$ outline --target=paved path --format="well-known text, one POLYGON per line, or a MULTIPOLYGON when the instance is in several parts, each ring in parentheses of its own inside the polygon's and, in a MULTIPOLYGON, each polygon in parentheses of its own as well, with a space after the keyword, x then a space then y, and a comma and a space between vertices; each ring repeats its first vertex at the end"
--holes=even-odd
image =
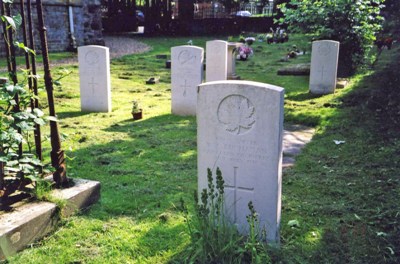
POLYGON ((282 166, 284 170, 293 166, 295 162, 295 157, 300 153, 302 148, 309 142, 310 142, 314 134, 315 130, 314 128, 307 127, 299 125, 289 125, 285 127, 283 139, 283 164, 282 166))

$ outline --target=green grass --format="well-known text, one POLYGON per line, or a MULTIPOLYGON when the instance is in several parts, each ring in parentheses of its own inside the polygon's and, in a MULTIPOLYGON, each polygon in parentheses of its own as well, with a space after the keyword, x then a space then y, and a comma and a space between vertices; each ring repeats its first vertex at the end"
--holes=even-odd
MULTIPOLYGON (((49 58, 51 62, 52 61, 60 60, 73 57, 76 54, 69 52, 56 52, 58 53, 53 53, 49 54, 49 58)), ((17 55, 16 60, 17 65, 25 65, 25 57, 23 56, 18 56, 17 55)), ((7 66, 7 60, 6 62, 5 58, 1 58, 0 61, 0 68, 6 68, 7 66)), ((42 58, 40 54, 39 54, 36 56, 38 64, 43 62, 42 58)))
MULTIPOLYGON (((170 72, 165 67, 165 61, 156 59, 155 54, 170 54, 170 46, 185 45, 189 38, 145 38, 140 39, 153 47, 152 51, 143 54, 129 55, 111 62, 113 113, 82 113, 80 109, 78 69, 76 65, 65 66, 73 73, 62 80, 63 86, 55 91, 61 131, 65 137, 63 146, 68 157, 68 176, 97 180, 102 183, 101 200, 86 213, 66 219, 56 232, 9 259, 9 263, 182 263, 181 255, 190 242, 183 216, 177 207, 182 196, 189 204, 189 210, 193 211, 192 195, 197 186, 196 149, 196 122, 194 117, 178 117, 170 114, 170 72), (145 119, 133 122, 130 112, 132 100, 138 100, 143 109, 145 119), (153 76, 160 76, 160 84, 146 85, 144 81, 153 76)), ((389 116, 399 116, 386 114, 391 109, 377 108, 372 102, 379 101, 379 90, 389 85, 383 72, 399 68, 398 63, 388 68, 384 67, 399 57, 399 49, 384 51, 374 69, 354 77, 350 86, 331 95, 316 97, 308 94, 308 76, 279 76, 275 74, 280 67, 290 64, 309 62, 310 55, 301 56, 288 62, 279 62, 293 44, 310 52, 310 44, 304 36, 291 36, 290 42, 281 45, 254 42, 255 55, 247 61, 237 61, 237 73, 244 79, 269 83, 285 87, 285 122, 311 125, 317 128, 316 136, 299 157, 295 167, 285 172, 283 178, 281 235, 281 249, 269 252, 274 262, 289 263, 395 263, 400 260, 398 244, 400 210, 398 200, 400 196, 399 177, 399 125, 392 119, 389 127, 381 118, 389 116), (293 228, 286 224, 291 220, 298 220, 301 227, 293 228), (345 144, 335 145, 332 140, 346 140, 345 144)), ((204 47, 208 38, 192 38, 193 44, 204 47)), ((50 150, 47 142, 45 151, 50 150)), ((47 105, 44 98, 41 105, 47 105)), ((391 87, 399 87, 396 82, 391 87)))

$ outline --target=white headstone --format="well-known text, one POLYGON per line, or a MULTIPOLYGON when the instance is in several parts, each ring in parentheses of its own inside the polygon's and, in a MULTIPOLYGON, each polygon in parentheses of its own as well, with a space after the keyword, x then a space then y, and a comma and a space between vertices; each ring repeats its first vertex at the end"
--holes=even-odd
POLYGON ((339 46, 339 42, 335 41, 327 40, 323 40, 319 41, 314 41, 312 45, 311 65, 310 72, 310 81, 309 85, 311 93, 316 94, 325 94, 334 93, 336 85, 337 71, 338 64, 339 46))
POLYGON ((81 110, 91 112, 111 112, 111 92, 110 69, 109 48, 101 46, 91 45, 87 46, 78 47, 78 54, 79 68, 80 82, 81 104, 81 110))
POLYGON ((172 99, 171 97, 172 105, 172 113, 178 115, 196 115, 197 95, 197 86, 203 82, 203 71, 204 49, 199 47, 191 46, 179 46, 171 48, 171 83, 172 99))
POLYGON ((283 107, 284 89, 273 85, 246 81, 219 81, 202 84, 199 88, 197 111, 198 133, 198 189, 199 193, 207 187, 207 168, 213 169, 214 174, 217 167, 221 170, 225 183, 225 197, 227 213, 230 220, 237 225, 240 232, 245 233, 249 230, 245 215, 249 215, 248 202, 252 201, 256 210, 259 214, 260 226, 266 228, 268 241, 279 242, 279 231, 281 208, 281 181, 283 114, 283 107))
POLYGON ((225 80, 227 80, 228 74, 228 61, 228 42, 220 40, 210 41, 206 42, 206 82, 225 80))
POLYGON ((228 47, 227 60, 227 79, 230 80, 237 80, 241 78, 237 75, 236 74, 236 57, 237 51, 236 53, 237 48, 238 48, 244 44, 241 43, 228 43, 227 49, 228 47))

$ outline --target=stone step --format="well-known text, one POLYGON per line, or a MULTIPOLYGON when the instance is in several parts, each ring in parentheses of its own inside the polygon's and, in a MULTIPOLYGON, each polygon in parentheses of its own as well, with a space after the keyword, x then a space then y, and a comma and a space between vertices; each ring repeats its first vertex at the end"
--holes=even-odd
POLYGON ((310 142, 315 132, 316 129, 300 125, 290 125, 285 127, 283 138, 283 162, 282 166, 284 169, 289 168, 294 165, 295 161, 295 157, 299 154, 306 144, 310 142))
POLYGON ((92 181, 80 179, 74 179, 75 186, 64 189, 57 189, 52 192, 52 196, 66 201, 66 206, 62 208, 60 213, 56 204, 48 202, 32 202, 23 204, 17 207, 12 211, 0 215, 0 260, 3 260, 19 251, 23 249, 28 245, 42 238, 55 230, 60 220, 60 216, 65 217, 69 217, 77 212, 85 209, 99 200, 100 196, 100 183, 96 181, 92 181))

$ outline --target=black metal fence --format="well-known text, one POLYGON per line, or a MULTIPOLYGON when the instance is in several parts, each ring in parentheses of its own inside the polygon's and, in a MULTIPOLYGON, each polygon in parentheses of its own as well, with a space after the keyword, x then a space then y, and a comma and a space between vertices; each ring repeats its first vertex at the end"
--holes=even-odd
MULTIPOLYGON (((19 1, 19 5, 12 5, 7 1, 0 0, 1 16, 3 23, 2 35, 6 53, 8 76, 8 81, 1 84, 3 93, 6 87, 12 87, 16 89, 22 85, 19 79, 20 69, 28 76, 27 89, 33 95, 28 105, 22 104, 19 93, 15 93, 14 97, 9 100, 3 100, 0 105, 0 117, 10 121, 9 127, 1 126, 2 131, 0 131, 2 136, 15 130, 17 134, 23 134, 24 125, 29 126, 26 122, 17 122, 12 119, 33 118, 35 109, 39 109, 37 71, 35 50, 34 34, 39 34, 41 51, 43 61, 44 83, 47 95, 50 118, 51 158, 51 163, 54 168, 53 177, 56 186, 66 186, 68 183, 64 153, 61 147, 58 125, 55 119, 56 115, 53 93, 53 79, 50 72, 46 30, 42 4, 42 0, 30 1, 32 0, 19 1), (24 50, 23 63, 17 65, 16 52, 18 48, 24 50), (33 27, 32 14, 37 14, 38 28, 33 27), (17 30, 22 31, 23 40, 16 40, 17 30), (30 111, 32 115, 28 116, 30 111)), ((32 147, 24 146, 21 139, 17 147, 10 146, 5 137, 1 138, 0 153, 0 205, 3 207, 15 200, 10 197, 14 197, 16 193, 26 193, 26 187, 34 182, 33 178, 26 177, 25 168, 30 167, 40 172, 41 165, 29 163, 26 158, 30 155, 35 155, 38 160, 42 160, 41 131, 41 124, 36 120, 33 131, 35 150, 33 154, 29 151, 32 147), (9 155, 13 148, 17 150, 15 155, 9 155)))

